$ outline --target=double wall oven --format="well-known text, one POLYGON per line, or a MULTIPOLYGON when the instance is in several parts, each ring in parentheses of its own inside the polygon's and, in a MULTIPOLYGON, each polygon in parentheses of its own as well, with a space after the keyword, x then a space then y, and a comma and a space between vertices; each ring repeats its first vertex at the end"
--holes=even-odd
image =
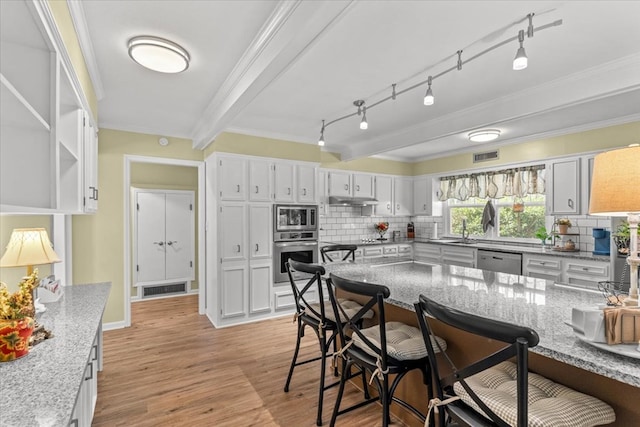
MULTIPOLYGON (((274 283, 289 282, 286 265, 290 259, 307 263, 317 263, 318 259, 318 207, 314 205, 274 205, 274 252, 274 283)), ((294 273, 294 278, 299 279, 305 278, 305 274, 294 273)))

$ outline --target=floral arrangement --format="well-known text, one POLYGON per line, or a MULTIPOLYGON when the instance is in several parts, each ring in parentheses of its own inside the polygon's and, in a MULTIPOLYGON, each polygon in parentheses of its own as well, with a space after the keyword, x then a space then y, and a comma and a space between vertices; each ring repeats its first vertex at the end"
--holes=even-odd
POLYGON ((0 320, 16 320, 35 317, 35 311, 33 301, 33 289, 37 286, 38 280, 38 271, 36 268, 31 275, 23 278, 19 285, 19 290, 11 294, 8 291, 7 284, 0 282, 0 320))
POLYGON ((387 222, 381 222, 374 224, 374 227, 377 232, 381 234, 383 234, 387 231, 389 227, 389 223, 387 222))

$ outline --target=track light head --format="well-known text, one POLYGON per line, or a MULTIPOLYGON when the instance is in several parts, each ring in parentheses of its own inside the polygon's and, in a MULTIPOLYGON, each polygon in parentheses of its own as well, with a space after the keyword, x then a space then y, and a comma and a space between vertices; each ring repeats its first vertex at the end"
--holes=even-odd
POLYGON ((320 146, 324 146, 325 145, 324 136, 325 122, 323 119, 322 124, 322 125, 320 137, 318 141, 318 145, 320 146))
POLYGON ((431 88, 432 80, 432 76, 428 76, 428 88, 425 95, 424 100, 424 105, 429 106, 434 104, 435 99, 431 88))
POLYGON ((518 37, 520 45, 513 62, 513 70, 517 70, 515 71, 526 69, 528 64, 528 58, 526 54, 523 46, 524 38, 524 30, 520 30, 518 37))
POLYGON ((368 123, 366 117, 366 106, 363 106, 362 109, 362 119, 360 123, 360 129, 363 130, 369 129, 368 128, 368 123))

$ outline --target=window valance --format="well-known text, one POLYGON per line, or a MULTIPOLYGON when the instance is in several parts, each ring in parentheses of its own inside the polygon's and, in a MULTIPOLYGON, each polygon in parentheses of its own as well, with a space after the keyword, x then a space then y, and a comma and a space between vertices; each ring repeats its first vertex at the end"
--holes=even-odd
POLYGON ((472 197, 484 199, 492 198, 497 199, 509 196, 523 197, 532 194, 545 194, 545 165, 540 165, 501 170, 451 176, 440 178, 440 190, 437 197, 441 201, 452 199, 464 201, 472 197))

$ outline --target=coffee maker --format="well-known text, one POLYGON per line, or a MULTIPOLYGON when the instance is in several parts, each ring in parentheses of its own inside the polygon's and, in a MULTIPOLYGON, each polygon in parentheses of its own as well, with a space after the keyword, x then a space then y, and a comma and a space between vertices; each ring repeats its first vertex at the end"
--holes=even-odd
POLYGON ((592 232, 594 239, 594 246, 593 255, 604 255, 609 256, 611 243, 610 242, 610 232, 602 228, 594 228, 592 232))

